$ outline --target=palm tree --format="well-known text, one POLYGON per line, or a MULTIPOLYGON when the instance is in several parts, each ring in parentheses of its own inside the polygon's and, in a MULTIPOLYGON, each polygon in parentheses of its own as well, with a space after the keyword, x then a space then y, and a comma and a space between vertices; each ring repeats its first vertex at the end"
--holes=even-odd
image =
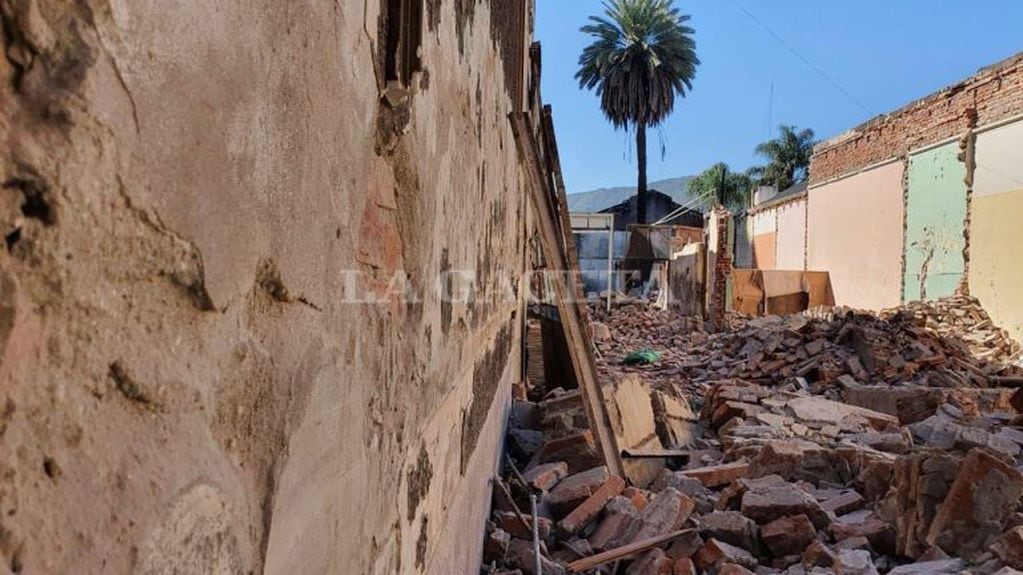
POLYGON ((815 135, 812 129, 797 130, 794 126, 783 125, 779 127, 780 133, 778 138, 762 143, 755 148, 756 153, 768 160, 768 165, 761 167, 751 168, 750 174, 764 184, 776 186, 778 191, 783 191, 795 183, 803 181, 807 178, 809 165, 815 143, 815 135))
POLYGON ((591 23, 582 27, 581 31, 593 37, 593 43, 585 48, 579 60, 579 70, 576 75, 581 88, 594 89, 601 100, 602 110, 615 129, 635 127, 638 168, 637 202, 639 223, 646 223, 647 164, 646 127, 657 127, 672 112, 676 97, 684 97, 689 90, 699 62, 695 53, 694 30, 685 25, 691 17, 679 13, 670 0, 611 0, 604 3, 605 17, 590 16, 591 23))
POLYGON ((687 191, 690 195, 700 197, 703 203, 718 203, 733 209, 741 209, 748 206, 753 186, 751 178, 747 174, 731 172, 727 164, 723 163, 717 163, 689 182, 687 191))

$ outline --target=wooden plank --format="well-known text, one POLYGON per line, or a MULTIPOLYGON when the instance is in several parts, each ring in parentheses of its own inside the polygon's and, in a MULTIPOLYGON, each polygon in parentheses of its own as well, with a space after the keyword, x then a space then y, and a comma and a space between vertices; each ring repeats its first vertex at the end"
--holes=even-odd
POLYGON ((591 569, 603 564, 630 556, 668 542, 681 536, 697 530, 689 528, 666 534, 649 538, 630 544, 569 563, 566 568, 573 573, 577 573, 591 569))
MULTIPOLYGON (((564 183, 556 137, 553 122, 552 109, 550 105, 544 105, 543 126, 547 146, 548 160, 555 187, 554 191, 559 213, 564 244, 568 260, 573 270, 579 270, 579 264, 574 235, 571 225, 571 220, 567 202, 567 195, 564 183)), ((581 286, 579 286, 579 300, 583 301, 581 286)))
POLYGON ((1013 376, 992 376, 988 379, 994 387, 1023 387, 1023 377, 1013 376))
POLYGON ((550 193, 545 183, 535 139, 527 115, 520 112, 513 112, 510 117, 517 148, 524 167, 530 195, 537 217, 541 247, 548 266, 554 269, 554 286, 556 303, 568 345, 571 362, 580 390, 589 423, 605 463, 614 475, 625 476, 616 439, 611 427, 597 373, 588 329, 578 303, 572 304, 570 300, 577 292, 575 275, 564 272, 570 269, 559 236, 558 227, 547 202, 550 193))

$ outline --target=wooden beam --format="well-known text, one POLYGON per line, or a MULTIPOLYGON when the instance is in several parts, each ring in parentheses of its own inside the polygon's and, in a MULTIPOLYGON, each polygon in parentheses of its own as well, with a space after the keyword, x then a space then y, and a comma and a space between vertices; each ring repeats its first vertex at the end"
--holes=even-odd
POLYGON ((591 569, 603 564, 630 556, 657 546, 697 530, 689 528, 666 534, 645 539, 573 562, 567 565, 568 572, 577 573, 591 569))
POLYGON ((520 112, 512 112, 510 118, 519 155, 525 169, 528 190, 537 218, 541 247, 549 268, 555 272, 553 279, 556 303, 568 346, 571 362, 581 393, 589 424, 606 465, 613 474, 625 477, 616 438, 611 427, 592 352, 593 348, 585 318, 575 297, 577 293, 576 280, 563 247, 562 236, 549 204, 550 192, 546 184, 539 153, 528 115, 520 112))
MULTIPOLYGON (((571 224, 571 219, 567 202, 567 195, 562 172, 553 121, 551 105, 545 105, 543 111, 543 131, 550 171, 553 176, 555 203, 559 212, 561 229, 566 253, 572 272, 581 271, 576 248, 575 238, 571 224)), ((576 292, 577 302, 584 302, 585 295, 583 287, 580 282, 576 282, 576 292)), ((588 311, 583 307, 584 317, 587 317, 588 311)))
POLYGON ((993 385, 995 387, 1023 387, 1023 377, 1015 376, 992 376, 988 379, 993 385))

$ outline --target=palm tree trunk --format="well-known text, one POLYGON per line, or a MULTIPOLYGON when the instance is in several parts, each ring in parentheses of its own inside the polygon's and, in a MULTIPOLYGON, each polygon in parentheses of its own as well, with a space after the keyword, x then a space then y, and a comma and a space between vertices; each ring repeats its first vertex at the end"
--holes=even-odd
POLYGON ((647 158, 646 135, 646 127, 645 122, 639 122, 636 126, 636 139, 638 170, 637 201, 637 223, 642 224, 647 224, 647 158))

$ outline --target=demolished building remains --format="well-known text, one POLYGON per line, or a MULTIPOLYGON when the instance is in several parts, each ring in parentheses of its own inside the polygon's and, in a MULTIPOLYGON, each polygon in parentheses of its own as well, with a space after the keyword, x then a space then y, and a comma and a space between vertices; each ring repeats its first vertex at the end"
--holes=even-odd
POLYGON ((630 232, 662 282, 642 298, 612 290, 590 301, 584 293, 550 106, 540 97, 541 49, 533 40, 533 0, 369 0, 360 3, 128 2, 0 1, 0 139, 0 217, 6 244, 0 252, 0 573, 557 573, 1006 575, 1023 571, 1023 391, 1017 270, 994 265, 1018 233, 1018 165, 1009 153, 1021 135, 1023 57, 1008 61, 967 82, 819 147, 808 192, 784 206, 804 209, 806 236, 765 238, 763 252, 801 244, 805 258, 777 255, 771 264, 797 267, 813 298, 795 305, 760 292, 756 319, 737 312, 735 222, 721 205, 709 210, 703 227, 634 226, 630 232), (878 252, 883 270, 849 258, 815 231, 865 195, 884 204, 873 225, 902 230, 878 252), (934 188, 947 213, 919 208, 918 183, 934 188), (851 264, 867 266, 857 272, 881 285, 853 286, 851 264))

